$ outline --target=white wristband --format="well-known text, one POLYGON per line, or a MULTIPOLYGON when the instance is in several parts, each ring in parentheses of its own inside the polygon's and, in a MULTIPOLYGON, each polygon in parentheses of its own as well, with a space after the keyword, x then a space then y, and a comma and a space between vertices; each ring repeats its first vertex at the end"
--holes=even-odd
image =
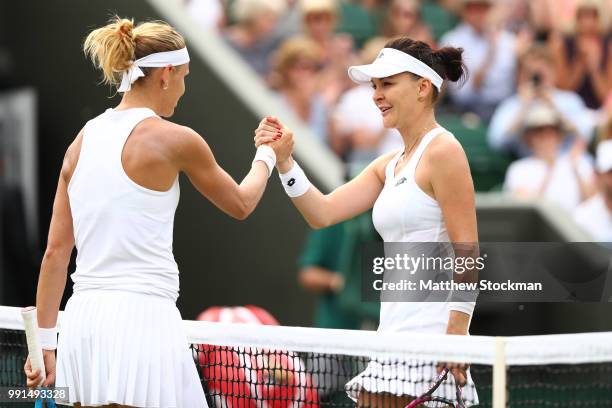
POLYGON ((286 174, 279 174, 281 181, 286 192, 288 196, 293 198, 298 197, 306 193, 310 189, 311 184, 303 171, 295 160, 293 166, 286 174))
POLYGON ((270 146, 264 145, 260 145, 257 150, 253 161, 251 165, 254 165, 256 161, 261 161, 265 163, 268 168, 268 173, 269 171, 268 177, 270 177, 274 168, 276 164, 276 156, 274 150, 270 146))
POLYGON ((57 328, 39 328, 40 343, 43 350, 55 350, 57 347, 57 328))

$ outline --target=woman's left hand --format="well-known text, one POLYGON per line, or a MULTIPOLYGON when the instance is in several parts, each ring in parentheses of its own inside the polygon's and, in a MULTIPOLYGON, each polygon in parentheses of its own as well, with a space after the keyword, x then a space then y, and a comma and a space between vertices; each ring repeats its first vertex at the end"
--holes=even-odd
MULTIPOLYGON (((46 378, 44 384, 42 384, 43 387, 47 387, 55 383, 56 371, 56 363, 55 350, 43 350, 43 357, 45 368, 45 374, 46 378)), ((24 366, 24 370, 27 379, 26 384, 28 388, 34 388, 40 386, 42 378, 40 370, 32 370, 30 358, 28 357, 24 366)))
POLYGON ((276 117, 268 116, 261 121, 259 126, 256 130, 254 139, 256 148, 265 143, 275 150, 277 164, 287 161, 292 155, 294 143, 293 132, 282 124, 276 117))

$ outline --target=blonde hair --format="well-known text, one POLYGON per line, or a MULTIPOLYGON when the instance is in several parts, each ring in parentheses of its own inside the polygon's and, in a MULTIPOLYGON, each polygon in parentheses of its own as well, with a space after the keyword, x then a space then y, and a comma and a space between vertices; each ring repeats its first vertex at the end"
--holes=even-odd
POLYGON ((280 15, 286 10, 286 0, 235 0, 231 8, 232 15, 238 24, 247 24, 254 20, 258 15, 263 14, 272 13, 280 15))
MULTIPOLYGON (((114 16, 106 26, 94 30, 86 37, 83 48, 86 56, 90 58, 95 67, 101 70, 103 75, 102 83, 118 86, 121 81, 121 73, 129 68, 133 61, 153 53, 177 50, 185 47, 185 39, 168 24, 162 21, 155 21, 140 23, 135 26, 133 20, 114 16)), ((147 75, 148 68, 142 68, 147 75)))
POLYGON ((304 37, 298 36, 284 41, 279 48, 274 57, 274 69, 284 78, 288 70, 288 69, 301 59, 306 59, 318 63, 322 63, 322 54, 318 45, 314 41, 304 37))

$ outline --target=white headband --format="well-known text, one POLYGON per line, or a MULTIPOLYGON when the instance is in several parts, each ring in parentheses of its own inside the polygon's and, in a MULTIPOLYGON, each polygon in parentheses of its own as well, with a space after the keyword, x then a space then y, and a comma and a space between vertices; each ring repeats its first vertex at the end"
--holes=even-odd
POLYGON ((140 68, 141 67, 164 67, 170 65, 175 66, 184 64, 189 62, 190 60, 186 47, 178 50, 150 54, 133 62, 130 68, 123 72, 122 80, 117 92, 128 92, 131 88, 131 84, 135 82, 138 78, 146 76, 140 68))
POLYGON ((424 78, 429 79, 436 88, 440 91, 443 83, 443 78, 430 67, 428 65, 406 53, 396 49, 390 48, 384 48, 378 55, 375 61, 371 64, 355 66, 351 66, 348 71, 348 75, 354 82, 361 83, 366 83, 370 82, 372 78, 382 78, 405 72, 409 72, 424 78))

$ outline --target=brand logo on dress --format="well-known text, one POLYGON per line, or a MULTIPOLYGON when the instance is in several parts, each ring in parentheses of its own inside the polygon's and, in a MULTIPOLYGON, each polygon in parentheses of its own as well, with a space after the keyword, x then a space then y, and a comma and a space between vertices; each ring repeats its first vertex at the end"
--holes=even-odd
POLYGON ((296 181, 295 178, 291 178, 287 183, 290 187, 294 185, 296 181))
POLYGON ((396 183, 395 185, 396 187, 406 182, 407 180, 407 178, 405 177, 401 177, 396 183))

